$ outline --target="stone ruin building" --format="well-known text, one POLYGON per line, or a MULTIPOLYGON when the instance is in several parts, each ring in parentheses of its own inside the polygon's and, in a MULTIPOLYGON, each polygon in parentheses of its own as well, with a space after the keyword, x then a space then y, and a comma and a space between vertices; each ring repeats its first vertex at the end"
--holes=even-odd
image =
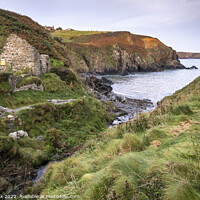
POLYGON ((11 34, 7 39, 7 43, 4 47, 3 52, 0 56, 0 67, 0 72, 9 71, 7 70, 18 71, 24 71, 28 66, 29 70, 29 74, 31 75, 38 76, 49 71, 50 67, 50 59, 48 55, 40 55, 35 47, 32 47, 26 40, 22 39, 16 35, 15 34, 11 34))

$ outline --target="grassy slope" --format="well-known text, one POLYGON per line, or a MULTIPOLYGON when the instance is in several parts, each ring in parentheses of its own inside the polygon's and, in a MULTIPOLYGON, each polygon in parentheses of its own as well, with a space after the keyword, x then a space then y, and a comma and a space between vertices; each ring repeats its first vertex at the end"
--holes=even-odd
POLYGON ((78 37, 85 35, 91 35, 95 34, 104 33, 103 31, 78 31, 74 30, 70 31, 62 30, 58 30, 53 32, 50 34, 54 37, 57 37, 62 38, 62 42, 73 42, 75 38, 76 39, 78 37))
POLYGON ((162 101, 154 112, 139 116, 133 121, 116 128, 109 129, 103 133, 102 139, 92 139, 87 141, 83 150, 78 153, 74 156, 59 163, 52 164, 49 168, 41 182, 36 185, 32 192, 43 194, 72 195, 78 195, 80 199, 117 199, 130 199, 153 200, 158 199, 179 200, 200 199, 200 184, 199 180, 200 176, 200 168, 199 164, 200 158, 199 144, 200 140, 200 77, 181 90, 177 91, 174 95, 167 97, 162 101), (160 143, 160 146, 154 147, 153 146, 160 143))
POLYGON ((51 154, 60 153, 83 143, 89 137, 96 137, 99 132, 108 125, 107 124, 114 115, 106 113, 106 107, 102 103, 90 96, 85 92, 84 87, 78 78, 72 71, 65 67, 52 67, 50 72, 46 73, 39 77, 30 77, 22 79, 17 86, 20 86, 32 83, 40 84, 42 83, 44 87, 44 91, 36 91, 32 90, 10 93, 10 88, 8 87, 6 91, 4 86, 9 83, 8 82, 9 73, 2 73, 0 77, 0 105, 11 108, 15 108, 31 104, 33 109, 25 109, 17 113, 17 117, 21 119, 14 122, 18 130, 23 130, 27 131, 30 138, 24 138, 14 142, 8 135, 9 134, 6 130, 4 120, 0 118, 0 160, 5 159, 12 160, 14 156, 19 157, 19 160, 23 162, 28 159, 33 166, 37 166, 48 160, 51 154), (55 105, 52 103, 47 103, 47 99, 75 99, 74 101, 61 105, 55 105), (40 135, 44 137, 44 143, 42 143, 35 139, 35 138, 40 135), (73 83, 73 88, 69 87, 71 82, 73 83))
MULTIPOLYGON (((78 99, 62 105, 55 105, 52 103, 41 103, 33 106, 32 109, 25 109, 17 113, 17 118, 16 122, 17 126, 17 130, 24 130, 28 132, 29 137, 22 138, 18 140, 14 140, 8 136, 8 134, 5 129, 4 121, 0 118, 0 158, 1 164, 0 168, 3 172, 6 167, 9 171, 9 167, 5 164, 14 160, 16 167, 20 162, 20 168, 24 168, 28 165, 30 167, 37 167, 50 159, 52 155, 64 153, 71 153, 72 149, 81 146, 83 142, 89 138, 100 136, 100 131, 107 127, 107 122, 111 120, 104 107, 100 102, 90 97, 86 97, 84 98, 78 98, 78 99), (39 136, 43 136, 43 142, 35 138, 39 136), (18 120, 20 118, 20 125, 18 120)), ((9 180, 12 173, 4 177, 9 180)), ((5 175, 0 172, 0 177, 5 175)))
POLYGON ((84 90, 84 87, 78 79, 77 77, 72 71, 65 67, 51 67, 51 73, 47 73, 38 78, 32 76, 22 80, 18 83, 17 87, 28 84, 33 83, 39 84, 42 83, 44 87, 44 91, 37 91, 33 90, 23 91, 9 94, 8 92, 12 91, 8 82, 8 77, 5 76, 10 74, 1 74, 0 81, 0 105, 5 107, 14 108, 25 106, 31 104, 45 102, 49 99, 73 99, 87 94, 84 90), (71 82, 73 82, 73 88, 69 87, 71 82))
POLYGON ((115 116, 113 113, 107 113, 106 111, 109 105, 103 104, 86 93, 83 85, 77 77, 69 68, 63 67, 52 67, 50 72, 46 73, 39 77, 32 77, 32 76, 22 79, 17 85, 17 87, 33 83, 40 84, 42 83, 44 87, 44 91, 36 91, 32 90, 10 93, 12 90, 8 82, 8 79, 11 73, 0 73, 0 105, 11 108, 15 108, 31 104, 33 108, 29 109, 23 109, 17 113, 17 117, 14 123, 17 130, 23 130, 28 132, 29 137, 22 138, 18 140, 14 140, 8 136, 9 133, 5 126, 10 122, 7 118, 3 119, 0 116, 0 194, 7 194, 14 188, 18 189, 19 184, 23 184, 23 188, 29 184, 35 168, 43 164, 51 159, 53 155, 63 155, 72 153, 75 149, 80 147, 87 139, 99 137, 101 136, 100 132, 107 127, 107 124, 114 120, 115 116), (47 99, 76 99, 61 105, 55 105, 52 103, 47 103, 47 99), (36 139, 39 135, 43 137, 43 141, 36 139), (5 184, 5 178, 9 183, 9 189, 5 184), (69 87, 71 82, 73 83, 73 88, 69 87), (26 173, 31 174, 28 178, 26 173))
POLYGON ((1 24, 0 29, 0 54, 6 42, 7 37, 11 34, 15 34, 24 39, 33 46, 41 53, 50 55, 50 57, 58 58, 62 58, 63 50, 61 46, 55 41, 54 41, 49 33, 40 25, 36 22, 35 22, 30 18, 26 16, 19 15, 19 14, 1 9, 0 10, 0 20, 1 24))

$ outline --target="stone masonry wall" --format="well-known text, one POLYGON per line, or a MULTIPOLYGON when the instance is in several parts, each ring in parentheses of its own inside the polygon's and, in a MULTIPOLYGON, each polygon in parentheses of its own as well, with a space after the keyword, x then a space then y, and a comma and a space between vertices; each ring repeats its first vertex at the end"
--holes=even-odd
POLYGON ((48 71, 49 69, 49 60, 50 60, 48 55, 40 55, 37 50, 37 49, 31 46, 26 40, 22 39, 16 35, 15 34, 11 34, 7 39, 7 43, 4 47, 3 53, 0 55, 0 59, 4 59, 6 60, 6 64, 7 65, 3 66, 0 65, 0 72, 3 71, 9 70, 9 69, 13 71, 22 71, 28 67, 29 67, 30 71, 30 74, 38 76, 48 71))

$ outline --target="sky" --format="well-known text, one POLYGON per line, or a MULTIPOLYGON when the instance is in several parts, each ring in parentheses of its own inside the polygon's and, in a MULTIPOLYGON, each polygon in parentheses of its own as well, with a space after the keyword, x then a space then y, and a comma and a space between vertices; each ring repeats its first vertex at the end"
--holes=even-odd
POLYGON ((200 0, 0 0, 0 8, 16 12, 30 17, 35 21, 42 25, 46 25, 58 27, 62 27, 63 29, 70 28, 77 30, 89 30, 112 31, 130 31, 131 33, 151 36, 160 39, 165 44, 178 51, 200 52, 200 0))

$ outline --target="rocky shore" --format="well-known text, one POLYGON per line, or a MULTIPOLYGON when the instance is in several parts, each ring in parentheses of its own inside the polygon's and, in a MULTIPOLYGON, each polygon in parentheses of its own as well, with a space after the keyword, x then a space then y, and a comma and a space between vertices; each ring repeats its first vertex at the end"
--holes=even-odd
POLYGON ((121 123, 126 122, 133 118, 138 114, 146 110, 149 110, 153 108, 153 104, 150 100, 146 99, 134 99, 128 98, 124 96, 115 94, 112 91, 112 81, 104 77, 100 79, 93 75, 88 76, 85 81, 86 85, 90 87, 95 97, 104 102, 113 102, 116 108, 115 110, 116 118, 112 123, 111 126, 113 125, 117 125, 121 123))

